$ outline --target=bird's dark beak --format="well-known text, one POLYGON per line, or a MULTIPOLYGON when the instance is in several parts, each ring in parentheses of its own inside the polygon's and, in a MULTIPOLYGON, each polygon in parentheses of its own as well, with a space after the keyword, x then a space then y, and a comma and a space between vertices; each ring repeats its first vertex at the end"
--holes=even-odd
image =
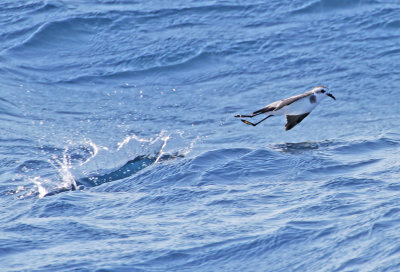
POLYGON ((335 100, 337 99, 330 93, 325 94, 335 100))

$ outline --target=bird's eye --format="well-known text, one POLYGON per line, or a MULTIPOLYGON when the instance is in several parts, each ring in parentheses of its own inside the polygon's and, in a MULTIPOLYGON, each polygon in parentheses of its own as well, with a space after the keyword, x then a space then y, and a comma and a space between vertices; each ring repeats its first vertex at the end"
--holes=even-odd
POLYGON ((324 93, 325 93, 325 90, 322 90, 319 92, 324 93))

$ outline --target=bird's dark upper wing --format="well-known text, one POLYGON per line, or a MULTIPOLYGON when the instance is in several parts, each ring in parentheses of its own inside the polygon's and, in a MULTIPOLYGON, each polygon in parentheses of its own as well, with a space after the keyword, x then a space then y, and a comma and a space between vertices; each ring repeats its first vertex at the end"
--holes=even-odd
POLYGON ((267 106, 252 113, 252 115, 257 115, 268 112, 272 111, 276 109, 276 107, 272 106, 271 105, 271 104, 267 106))
POLYGON ((276 111, 284 107, 293 103, 298 100, 311 95, 313 92, 312 91, 308 91, 308 92, 294 96, 281 100, 280 102, 274 110, 276 111))
POLYGON ((253 117, 257 115, 273 111, 277 111, 285 106, 289 105, 298 100, 313 94, 312 90, 307 92, 299 95, 294 96, 281 100, 276 101, 270 104, 265 107, 258 110, 254 112, 250 115, 238 115, 235 117, 253 117))
POLYGON ((286 125, 285 126, 286 130, 290 130, 291 129, 298 124, 306 117, 311 113, 309 112, 307 113, 306 113, 298 115, 286 115, 287 121, 286 125))

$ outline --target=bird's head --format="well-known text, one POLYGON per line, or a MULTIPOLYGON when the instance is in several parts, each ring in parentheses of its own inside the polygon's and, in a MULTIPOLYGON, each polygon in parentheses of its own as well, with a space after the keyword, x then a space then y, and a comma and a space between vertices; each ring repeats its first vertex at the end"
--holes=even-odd
POLYGON ((326 97, 327 96, 331 97, 332 99, 336 100, 336 99, 332 94, 328 92, 328 88, 324 86, 318 86, 313 89, 313 93, 320 99, 317 100, 320 100, 326 97))

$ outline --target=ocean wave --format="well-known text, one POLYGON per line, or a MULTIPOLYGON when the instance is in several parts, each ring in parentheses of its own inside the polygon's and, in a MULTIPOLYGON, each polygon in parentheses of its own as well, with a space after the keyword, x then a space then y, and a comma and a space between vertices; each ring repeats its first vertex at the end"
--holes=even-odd
MULTIPOLYGON (((40 197, 66 191, 100 186, 106 190, 129 191, 132 183, 148 186, 162 186, 163 182, 173 180, 175 184, 205 186, 227 184, 246 184, 249 180, 261 182, 288 181, 297 180, 322 179, 321 188, 338 188, 348 186, 350 190, 356 187, 362 188, 379 185, 379 181, 366 178, 350 178, 353 174, 381 171, 380 168, 385 158, 383 151, 397 149, 399 142, 387 137, 382 137, 375 140, 353 141, 330 141, 277 144, 265 149, 252 149, 244 148, 224 149, 209 151, 187 159, 186 155, 192 148, 193 143, 186 147, 180 145, 170 144, 171 138, 182 136, 161 135, 155 138, 140 138, 134 135, 125 139, 118 144, 118 148, 113 151, 108 148, 98 146, 91 142, 82 143, 78 145, 71 145, 65 149, 41 147, 40 151, 50 158, 46 160, 29 160, 24 162, 17 167, 17 173, 27 176, 38 188, 38 192, 40 197), (357 155, 350 160, 344 156, 357 155), (332 178, 338 174, 342 174, 342 178, 332 178), (143 170, 153 165, 150 172, 143 170), (127 161, 126 156, 135 156, 127 161), (42 172, 41 176, 37 176, 37 172, 42 172), (302 156, 307 154, 308 158, 302 156)), ((217 201, 209 204, 215 205, 222 202, 217 201)))
MULTIPOLYGON (((336 9, 349 9, 354 10, 355 7, 361 7, 361 3, 356 1, 336 0, 315 0, 317 1, 312 1, 303 5, 303 6, 293 10, 292 13, 295 14, 307 14, 319 12, 329 12, 336 9)), ((363 6, 376 3, 377 2, 373 0, 369 0, 367 1, 363 1, 363 6)))
MULTIPOLYGON (((200 17, 200 22, 196 21, 196 27, 203 22, 208 25, 208 17, 214 18, 215 13, 240 11, 249 12, 253 6, 229 5, 215 5, 205 6, 201 5, 179 8, 175 8, 140 11, 133 9, 126 11, 108 9, 96 11, 92 10, 72 15, 67 12, 63 17, 52 16, 50 20, 44 22, 37 20, 28 27, 4 34, 9 38, 13 37, 14 43, 5 50, 2 55, 8 60, 18 60, 17 64, 6 67, 8 71, 23 79, 29 77, 37 83, 84 83, 90 81, 116 79, 120 81, 159 77, 175 77, 182 78, 182 74, 188 70, 208 78, 212 71, 220 71, 220 78, 231 73, 231 71, 223 72, 223 67, 218 69, 218 65, 224 66, 223 56, 242 52, 250 45, 259 47, 260 40, 254 40, 242 41, 231 47, 226 44, 214 45, 198 43, 198 39, 183 34, 181 26, 193 25, 194 22, 179 22, 178 17, 190 14, 200 17), (176 38, 169 38, 164 41, 165 48, 155 47, 156 43, 150 41, 159 37, 164 40, 164 34, 160 36, 157 29, 158 24, 163 26, 163 31, 170 28, 176 38), (154 24, 152 31, 143 32, 140 27, 144 24, 154 24), (99 47, 103 40, 108 41, 108 45, 99 47), (44 61, 43 57, 52 59, 52 62, 44 61), (119 48, 114 48, 114 43, 120 44, 119 48)), ((195 78, 191 74, 183 77, 192 83, 195 78)), ((64 5, 60 6, 60 10, 65 9, 64 5)))
POLYGON ((17 198, 22 198, 25 196, 37 196, 41 198, 73 190, 80 190, 131 177, 145 168, 158 163, 164 163, 171 160, 182 158, 191 151, 196 140, 192 140, 187 146, 182 146, 182 143, 187 143, 188 140, 183 138, 181 133, 175 133, 167 134, 164 130, 160 134, 153 138, 149 138, 139 137, 134 134, 128 136, 114 148, 110 148, 97 145, 89 140, 78 143, 71 142, 62 149, 49 146, 43 146, 38 149, 39 154, 42 154, 43 159, 37 160, 33 159, 22 162, 15 170, 18 175, 34 184, 37 190, 25 186, 23 190, 17 189, 8 191, 9 195, 15 194, 17 198), (128 159, 133 155, 133 159, 128 159))
POLYGON ((99 26, 103 26, 108 24, 112 21, 106 18, 92 17, 84 16, 86 17, 75 17, 57 21, 47 22, 37 27, 35 30, 27 39, 11 48, 7 51, 13 51, 13 54, 25 54, 29 53, 28 50, 36 52, 36 53, 47 50, 56 54, 56 50, 63 51, 67 51, 71 54, 73 49, 70 47, 74 44, 88 44, 92 39, 90 35, 95 35, 95 29, 99 26))
MULTIPOLYGON (((192 55, 187 56, 183 57, 177 57, 176 61, 172 60, 173 63, 166 62, 166 63, 151 67, 147 67, 143 69, 131 68, 127 69, 123 69, 123 71, 118 71, 106 72, 99 75, 85 75, 77 76, 73 78, 69 78, 65 80, 61 80, 58 82, 67 83, 76 83, 99 80, 100 79, 104 80, 109 79, 117 79, 118 81, 135 80, 153 77, 156 76, 159 78, 164 75, 166 77, 172 74, 178 74, 188 69, 195 69, 202 70, 204 66, 208 66, 214 63, 218 63, 218 58, 208 53, 199 52, 192 55)), ((155 55, 151 58, 159 58, 161 55, 155 55)), ((146 56, 138 56, 139 63, 141 58, 146 56)))

